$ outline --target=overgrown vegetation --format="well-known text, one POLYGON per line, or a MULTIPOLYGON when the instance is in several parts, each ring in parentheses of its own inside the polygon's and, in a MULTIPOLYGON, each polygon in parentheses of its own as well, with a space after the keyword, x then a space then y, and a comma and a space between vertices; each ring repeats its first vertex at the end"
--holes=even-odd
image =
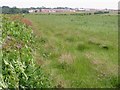
POLYGON ((26 18, 23 18, 18 15, 17 16, 11 15, 3 16, 2 35, 2 41, 1 39, 2 47, 2 74, 0 74, 0 89, 9 88, 27 88, 25 89, 34 88, 46 88, 50 87, 65 88, 77 88, 75 87, 84 88, 115 88, 120 86, 120 84, 118 81, 118 30, 117 26, 118 24, 117 19, 117 15, 82 15, 76 14, 71 15, 67 14, 58 14, 50 15, 52 14, 47 15, 47 14, 42 15, 36 14, 25 15, 26 18), (32 23, 33 25, 31 29, 32 23), (31 21, 28 20, 31 19, 31 21))
POLYGON ((84 88, 108 88, 119 87, 118 78, 118 30, 117 25, 118 27, 117 15, 82 15, 76 14, 78 15, 60 14, 48 15, 46 14, 42 15, 36 14, 38 15, 32 14, 31 15, 27 15, 25 16, 33 21, 34 33, 36 37, 35 42, 35 46, 37 49, 37 54, 36 59, 46 72, 50 73, 50 77, 54 79, 51 81, 54 87, 70 87, 77 88, 75 87, 84 88))
POLYGON ((34 46, 34 39, 32 31, 32 29, 28 26, 17 20, 10 20, 11 17, 7 18, 9 17, 4 16, 2 20, 2 74, 0 74, 0 80, 1 78, 0 85, 0 89, 9 88, 16 88, 14 89, 21 88, 39 88, 50 87, 50 83, 49 79, 45 73, 43 71, 39 65, 38 67, 35 63, 34 56, 35 51, 34 46))

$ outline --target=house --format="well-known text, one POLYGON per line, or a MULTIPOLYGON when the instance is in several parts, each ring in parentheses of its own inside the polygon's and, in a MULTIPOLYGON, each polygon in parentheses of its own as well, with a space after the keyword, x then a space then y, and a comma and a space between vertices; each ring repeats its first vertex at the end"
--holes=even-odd
POLYGON ((44 8, 42 9, 31 9, 30 8, 29 13, 56 13, 69 12, 76 12, 76 10, 72 9, 64 9, 60 8, 62 9, 54 8, 44 8))
POLYGON ((31 9, 27 12, 32 13, 36 12, 35 11, 34 9, 31 9))

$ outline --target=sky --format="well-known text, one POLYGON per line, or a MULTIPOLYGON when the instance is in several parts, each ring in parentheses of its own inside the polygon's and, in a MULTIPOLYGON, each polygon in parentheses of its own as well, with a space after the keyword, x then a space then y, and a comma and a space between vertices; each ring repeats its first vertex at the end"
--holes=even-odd
POLYGON ((0 6, 9 6, 11 7, 15 6, 21 8, 36 7, 41 7, 43 6, 48 7, 52 7, 50 8, 55 7, 63 7, 78 8, 90 8, 103 9, 107 8, 108 9, 116 9, 118 8, 118 4, 119 0, 0 0, 0 6))

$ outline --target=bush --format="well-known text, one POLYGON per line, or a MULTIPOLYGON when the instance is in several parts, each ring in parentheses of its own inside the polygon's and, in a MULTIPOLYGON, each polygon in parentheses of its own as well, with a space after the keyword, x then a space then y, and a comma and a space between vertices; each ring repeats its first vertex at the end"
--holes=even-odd
POLYGON ((33 56, 33 48, 34 38, 32 33, 32 29, 24 24, 20 22, 16 21, 10 21, 8 18, 4 17, 3 16, 2 34, 3 38, 2 39, 2 73, 0 76, 1 81, 0 82, 0 89, 7 88, 37 88, 50 87, 50 83, 48 78, 45 74, 42 69, 35 64, 33 56))
POLYGON ((94 12, 94 14, 106 14, 110 12, 108 11, 96 11, 98 12, 94 12))
POLYGON ((99 11, 95 12, 93 13, 95 14, 103 14, 105 12, 99 11))

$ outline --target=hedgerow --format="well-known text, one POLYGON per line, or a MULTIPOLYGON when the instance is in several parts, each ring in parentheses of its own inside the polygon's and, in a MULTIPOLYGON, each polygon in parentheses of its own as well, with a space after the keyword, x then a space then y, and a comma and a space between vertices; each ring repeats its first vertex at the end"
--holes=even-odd
POLYGON ((0 80, 1 78, 0 85, 0 89, 7 88, 46 88, 50 87, 50 82, 48 76, 45 74, 40 66, 38 66, 35 64, 34 55, 33 55, 35 51, 34 48, 34 39, 33 35, 32 30, 29 26, 27 26, 24 24, 20 22, 15 20, 13 21, 9 19, 10 18, 4 16, 2 20, 2 74, 0 74, 0 80))

